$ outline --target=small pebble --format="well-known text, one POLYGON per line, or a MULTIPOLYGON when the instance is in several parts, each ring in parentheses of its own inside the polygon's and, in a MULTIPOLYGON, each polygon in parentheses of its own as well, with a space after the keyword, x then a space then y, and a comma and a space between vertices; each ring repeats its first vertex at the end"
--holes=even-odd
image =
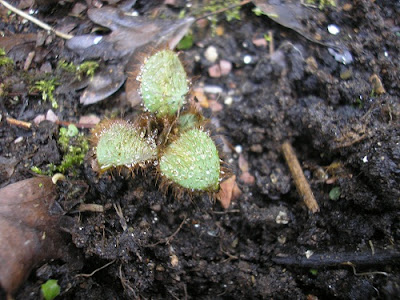
POLYGON ((230 106, 233 102, 233 98, 229 96, 225 98, 224 103, 226 105, 230 106))
POLYGON ((242 153, 243 149, 241 145, 236 145, 235 148, 236 153, 240 153, 238 154, 242 153))
POLYGON ((223 76, 227 75, 231 72, 232 68, 232 63, 229 61, 225 60, 221 60, 219 64, 220 68, 221 75, 223 76))
POLYGON ((259 38, 257 39, 253 39, 252 41, 255 46, 260 47, 266 47, 267 45, 267 41, 263 38, 259 38))
POLYGON ((46 120, 50 121, 54 123, 58 120, 58 117, 57 116, 51 109, 47 111, 46 116, 46 120))
POLYGON ((223 91, 222 87, 213 85, 208 85, 204 86, 204 92, 206 93, 215 94, 219 94, 223 92, 223 91))
POLYGON ((249 55, 245 55, 243 59, 243 62, 246 64, 250 64, 252 61, 252 57, 249 55))
POLYGON ((338 35, 336 34, 340 33, 340 29, 337 25, 333 24, 329 24, 331 25, 328 25, 328 32, 333 35, 338 35))
POLYGON ((213 46, 209 46, 206 50, 204 54, 205 57, 209 62, 214 63, 218 58, 218 54, 217 49, 213 46))
POLYGON ((14 140, 14 144, 17 144, 23 141, 23 137, 21 136, 19 137, 14 140))
POLYGON ((212 66, 208 68, 208 72, 209 76, 213 78, 217 78, 221 77, 221 70, 219 65, 217 64, 216 64, 212 65, 212 66))

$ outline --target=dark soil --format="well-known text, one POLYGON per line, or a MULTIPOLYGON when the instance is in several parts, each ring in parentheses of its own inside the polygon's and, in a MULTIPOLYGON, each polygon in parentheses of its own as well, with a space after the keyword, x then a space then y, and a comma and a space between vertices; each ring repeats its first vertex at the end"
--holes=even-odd
MULTIPOLYGON (((210 28, 194 28, 196 45, 181 53, 196 86, 219 86, 224 91, 218 95, 207 94, 209 99, 215 96, 224 109, 209 113, 229 146, 224 156, 233 171, 240 179, 239 154, 249 163, 249 173, 255 177, 254 185, 237 179, 242 193, 226 211, 206 195, 176 199, 173 194, 160 192, 151 171, 135 175, 133 181, 129 176, 105 174, 99 178, 90 167, 89 156, 76 174, 67 174, 68 180, 59 184, 59 202, 65 211, 67 250, 63 258, 36 267, 14 298, 19 299, 39 299, 40 285, 48 279, 57 279, 61 287, 60 299, 258 299, 400 299, 400 289, 400 213, 400 22, 400 5, 398 1, 357 0, 349 8, 340 0, 337 8, 327 8, 308 21, 307 28, 324 27, 334 22, 345 33, 336 38, 350 50, 354 61, 346 66, 333 58, 327 47, 311 41, 265 17, 255 17, 250 3, 241 9, 241 19, 227 22, 220 16, 223 35, 212 35, 210 28), (286 141, 291 141, 320 208, 320 213, 311 213, 300 199, 281 151, 281 144, 286 141), (220 58, 232 62, 234 69, 226 76, 211 79, 207 71, 211 63, 204 58, 204 50, 211 45, 216 47, 220 58), (272 30, 276 50, 271 56, 267 48, 254 46, 252 39, 262 36, 272 30), (83 202, 104 205, 104 213, 87 212, 76 213, 76 205, 83 202), (370 79, 375 73, 386 91, 379 94, 370 79), (340 187, 340 197, 333 200, 328 194, 335 187, 340 187), (111 263, 91 276, 82 276, 111 263), (251 62, 244 63, 245 55, 251 55, 251 62)), ((54 37, 42 46, 35 46, 35 38, 8 53, 17 62, 14 70, 0 74, 4 92, 1 97, 0 164, 1 186, 34 176, 30 170, 33 165, 43 168, 50 163, 59 163, 63 155, 57 145, 58 125, 46 121, 28 130, 7 124, 6 116, 29 122, 52 107, 51 103, 40 101, 40 95, 29 93, 29 85, 47 65, 54 74, 59 57, 80 61, 78 56, 64 47, 64 40, 54 37), (29 71, 22 71, 27 54, 34 49, 37 53, 29 71), (24 137, 20 143, 13 142, 19 137, 24 137)), ((57 94, 60 107, 54 111, 61 121, 77 122, 82 115, 95 114, 101 118, 122 115, 127 119, 133 118, 138 112, 124 101, 125 93, 121 91, 102 102, 88 106, 79 105, 80 91, 57 94)), ((7 38, 17 33, 46 33, 34 25, 7 13, 2 7, 0 30, 7 38)), ((72 22, 67 16, 73 3, 42 6, 37 18, 54 25, 72 22)), ((139 1, 135 6, 141 14, 148 15, 161 8, 172 14, 180 9, 139 1)), ((78 21, 77 31, 88 32, 95 26, 84 14, 78 21)))

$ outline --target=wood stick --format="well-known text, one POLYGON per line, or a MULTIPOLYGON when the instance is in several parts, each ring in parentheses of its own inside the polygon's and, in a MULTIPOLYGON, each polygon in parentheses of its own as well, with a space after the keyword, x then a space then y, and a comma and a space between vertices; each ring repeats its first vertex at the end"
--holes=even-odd
POLYGON ((42 28, 48 31, 50 31, 54 33, 58 36, 65 39, 70 39, 74 36, 72 35, 66 34, 55 29, 47 24, 28 14, 22 11, 3 0, 0 0, 0 3, 10 10, 24 18, 32 22, 42 28))
POLYGON ((32 125, 32 124, 28 122, 22 121, 9 117, 8 118, 7 116, 6 121, 9 125, 15 126, 26 129, 30 129, 32 125))
POLYGON ((282 146, 282 150, 286 161, 288 165, 294 181, 298 192, 308 208, 311 212, 315 213, 320 211, 320 208, 305 177, 302 169, 295 153, 290 143, 286 141, 282 146))

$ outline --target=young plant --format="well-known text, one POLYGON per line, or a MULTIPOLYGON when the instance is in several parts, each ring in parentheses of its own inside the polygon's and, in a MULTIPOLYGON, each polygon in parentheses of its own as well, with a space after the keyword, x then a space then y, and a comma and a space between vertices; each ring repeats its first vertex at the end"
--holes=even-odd
POLYGON ((164 49, 157 52, 145 60, 140 72, 136 77, 139 82, 138 88, 147 112, 142 114, 134 124, 123 120, 108 120, 101 123, 93 132, 92 141, 100 173, 109 169, 125 167, 132 169, 145 166, 147 162, 153 162, 162 181, 161 186, 173 188, 176 195, 183 191, 194 192, 208 192, 213 193, 218 191, 222 172, 220 156, 213 140, 203 128, 206 121, 204 117, 191 106, 184 108, 185 97, 189 90, 188 80, 184 68, 177 55, 173 51, 164 49))

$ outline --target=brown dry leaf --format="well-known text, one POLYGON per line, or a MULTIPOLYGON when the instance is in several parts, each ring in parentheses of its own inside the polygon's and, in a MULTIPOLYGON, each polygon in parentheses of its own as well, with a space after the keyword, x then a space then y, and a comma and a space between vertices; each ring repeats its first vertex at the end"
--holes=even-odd
POLYGON ((13 294, 28 276, 32 268, 44 260, 61 257, 62 241, 58 231, 58 223, 61 215, 58 207, 54 205, 57 194, 55 185, 52 182, 51 178, 45 177, 43 178, 33 178, 25 180, 6 186, 0 190, 0 286, 9 294, 13 294))
POLYGON ((201 107, 206 108, 210 107, 209 106, 208 99, 204 93, 204 92, 203 88, 195 88, 193 92, 194 96, 198 101, 201 107))
POLYGON ((236 182, 236 176, 234 175, 229 178, 220 184, 220 191, 218 192, 217 199, 220 201, 221 205, 224 209, 228 209, 231 203, 231 201, 237 199, 240 195, 242 193, 238 186, 236 182))

